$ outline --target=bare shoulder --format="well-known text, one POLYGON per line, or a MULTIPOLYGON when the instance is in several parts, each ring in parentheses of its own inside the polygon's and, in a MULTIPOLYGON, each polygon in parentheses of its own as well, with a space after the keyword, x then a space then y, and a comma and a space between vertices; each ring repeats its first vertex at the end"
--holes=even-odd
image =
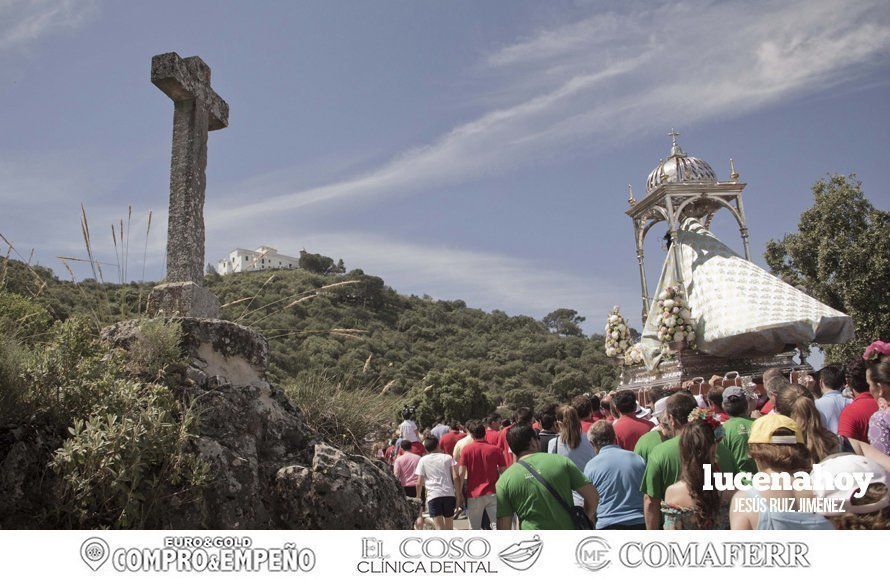
POLYGON ((684 509, 686 508, 690 508, 694 505, 687 486, 685 482, 679 481, 666 488, 664 501, 671 506, 684 509))

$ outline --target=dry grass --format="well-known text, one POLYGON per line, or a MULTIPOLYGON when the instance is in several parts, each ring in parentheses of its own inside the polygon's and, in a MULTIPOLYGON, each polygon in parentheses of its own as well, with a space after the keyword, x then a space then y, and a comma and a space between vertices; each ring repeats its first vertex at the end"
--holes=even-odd
POLYGON ((367 388, 349 386, 333 380, 329 375, 322 373, 314 375, 303 375, 284 384, 284 389, 289 398, 300 410, 308 426, 326 439, 348 447, 355 452, 368 454, 373 440, 389 433, 390 426, 402 404, 401 398, 371 391, 367 388))

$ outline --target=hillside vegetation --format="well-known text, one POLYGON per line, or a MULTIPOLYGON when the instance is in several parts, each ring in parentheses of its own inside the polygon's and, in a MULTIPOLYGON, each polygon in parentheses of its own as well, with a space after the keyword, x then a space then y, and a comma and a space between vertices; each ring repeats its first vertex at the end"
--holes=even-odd
MULTIPOLYGON (((608 388, 615 383, 617 372, 604 355, 601 336, 584 336, 576 324, 581 320, 572 310, 558 310, 541 321, 525 316, 511 316, 496 310, 489 313, 468 306, 463 302, 401 295, 387 286, 381 278, 364 274, 361 270, 341 273, 320 274, 302 270, 261 271, 226 276, 208 275, 205 282, 223 302, 223 318, 256 328, 268 338, 271 349, 271 380, 282 384, 324 382, 355 393, 382 394, 400 402, 414 401, 429 411, 448 411, 424 406, 422 397, 430 398, 429 384, 445 391, 450 386, 478 392, 489 399, 480 398, 469 406, 478 413, 496 405, 514 407, 568 399, 578 393, 608 388)), ((99 326, 140 314, 150 284, 101 285, 92 280, 75 283, 56 278, 48 268, 27 269, 22 263, 10 261, 4 274, 5 291, 22 295, 44 306, 52 318, 62 320, 75 315, 86 317, 99 326)))

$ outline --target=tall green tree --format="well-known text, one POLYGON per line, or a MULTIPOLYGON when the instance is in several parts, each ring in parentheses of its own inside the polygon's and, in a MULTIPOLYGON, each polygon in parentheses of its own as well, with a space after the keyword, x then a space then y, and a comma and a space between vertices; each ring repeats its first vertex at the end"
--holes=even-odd
POLYGON ((875 208, 862 191, 861 182, 853 176, 829 175, 812 186, 814 205, 802 213, 797 232, 786 235, 782 240, 769 242, 764 256, 773 273, 828 305, 849 314, 855 322, 856 338, 848 344, 824 347, 828 361, 842 361, 860 354, 865 346, 873 340, 890 337, 890 302, 886 297, 890 282, 890 213, 875 208))
POLYGON ((584 322, 586 318, 579 315, 576 310, 565 308, 560 308, 544 316, 542 321, 549 330, 559 335, 570 336, 579 336, 583 334, 579 325, 584 322))
POLYGON ((468 373, 452 369, 441 371, 431 371, 420 385, 421 390, 414 399, 418 419, 422 425, 432 425, 438 421, 478 419, 490 414, 495 408, 495 404, 486 392, 482 382, 468 373))

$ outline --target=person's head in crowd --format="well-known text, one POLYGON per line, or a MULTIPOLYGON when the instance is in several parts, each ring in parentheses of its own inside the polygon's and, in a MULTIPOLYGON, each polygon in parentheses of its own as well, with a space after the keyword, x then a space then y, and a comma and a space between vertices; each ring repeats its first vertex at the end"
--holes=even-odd
POLYGON ((577 448, 581 440, 581 422, 578 414, 575 408, 570 405, 562 405, 557 411, 557 422, 560 441, 571 449, 577 448))
POLYGON ((594 450, 598 453, 604 446, 616 444, 616 437, 613 425, 606 420, 601 420, 591 425, 587 433, 588 440, 591 444, 594 450))
POLYGON ((424 438, 423 443, 424 448, 427 453, 432 453, 440 451, 439 440, 435 436, 429 435, 424 438))
POLYGON ((522 423, 517 423, 510 428, 506 435, 508 445, 510 449, 517 457, 521 457, 527 454, 537 453, 539 449, 537 432, 532 428, 530 424, 522 423))
POLYGON ((832 364, 824 367, 817 373, 817 379, 820 387, 823 393, 827 393, 831 391, 839 391, 845 386, 845 377, 843 368, 837 365, 832 364))
POLYGON ((486 428, 485 424, 481 421, 476 421, 474 420, 467 423, 467 429, 470 434, 474 440, 484 440, 486 436, 486 428))
POLYGON ((631 391, 627 390, 623 390, 616 393, 612 400, 612 403, 616 410, 621 415, 634 415, 637 409, 637 402, 635 394, 631 391))
POLYGON ((698 405, 692 393, 680 391, 667 398, 665 408, 665 416, 662 423, 666 433, 672 436, 679 435, 682 430, 688 423, 688 416, 698 405))
POLYGON ((592 394, 588 396, 590 401, 591 407, 591 412, 589 417, 593 417, 600 413, 601 409, 601 401, 599 395, 592 394))
POLYGON ((599 402, 600 408, 600 412, 603 417, 608 417, 614 414, 612 412, 613 409, 612 404, 613 396, 608 393, 603 395, 599 402))
POLYGON ((547 403, 537 408, 536 415, 539 422, 543 416, 549 414, 555 416, 558 408, 560 404, 554 403, 547 403))
POLYGON ((812 393, 804 386, 797 384, 790 384, 779 392, 775 405, 777 412, 792 419, 796 424, 798 429, 802 434, 811 458, 815 462, 820 462, 828 456, 839 451, 837 436, 823 426, 820 415, 815 405, 812 393))
POLYGON ((404 452, 409 452, 412 448, 412 442, 408 440, 403 439, 400 443, 400 449, 404 452))
POLYGON ((867 374, 869 363, 861 359, 854 359, 847 364, 845 370, 846 383, 853 390, 854 396, 869 391, 869 386, 867 378, 867 374))
POLYGON ((713 427, 706 421, 702 419, 692 419, 682 430, 679 436, 679 445, 681 464, 679 480, 685 483, 694 504, 693 513, 697 527, 708 528, 718 516, 721 504, 720 492, 715 489, 705 491, 704 464, 709 464, 713 467, 716 462, 717 442, 713 427))
POLYGON ((488 428, 496 431, 501 428, 501 424, 500 417, 496 414, 492 414, 485 419, 485 423, 488 428))
POLYGON ((413 420, 414 418, 415 412, 414 408, 407 405, 405 405, 401 413, 403 420, 413 420))
POLYGON ((870 365, 867 370, 867 380, 870 387, 870 391, 881 407, 884 408, 890 403, 890 362, 881 362, 870 365))
POLYGON ((545 413, 539 418, 539 422, 541 426, 541 432, 555 432, 556 422, 556 418, 555 414, 545 413))
POLYGON ((451 420, 448 424, 449 429, 453 432, 459 432, 460 430, 460 424, 455 420, 451 420))
POLYGON ((575 410, 580 420, 587 420, 590 416, 593 410, 593 406, 590 397, 582 394, 574 397, 571 402, 571 405, 575 410))
POLYGON ((511 426, 513 422, 508 418, 503 418, 505 419, 502 419, 500 424, 501 428, 505 428, 511 426))
POLYGON ((722 400, 721 405, 722 410, 731 417, 747 417, 750 412, 748 399, 743 388, 738 386, 730 386, 722 390, 721 396, 722 400))
POLYGON ((516 410, 514 424, 526 424, 531 425, 534 419, 533 411, 527 407, 522 407, 516 410))
POLYGON ((764 416, 754 421, 748 439, 748 449, 750 457, 755 461, 758 471, 763 472, 786 472, 792 474, 799 471, 809 472, 812 468, 812 461, 809 451, 804 442, 803 436, 794 420, 778 413, 772 413, 764 416))
POLYGON ((715 386, 708 389, 707 396, 708 408, 716 412, 722 412, 723 394, 724 388, 720 386, 715 386))
POLYGON ((779 372, 778 375, 774 374, 770 376, 764 375, 764 385, 768 396, 774 403, 779 393, 791 383, 779 372))
POLYGON ((830 488, 825 485, 814 488, 815 497, 844 503, 840 508, 843 512, 830 512, 825 514, 838 530, 848 530, 858 529, 867 530, 890 530, 890 490, 888 490, 888 474, 880 464, 864 456, 846 453, 833 455, 820 463, 823 471, 836 476, 840 474, 872 474, 872 479, 864 496, 855 497, 858 487, 848 490, 830 488))

